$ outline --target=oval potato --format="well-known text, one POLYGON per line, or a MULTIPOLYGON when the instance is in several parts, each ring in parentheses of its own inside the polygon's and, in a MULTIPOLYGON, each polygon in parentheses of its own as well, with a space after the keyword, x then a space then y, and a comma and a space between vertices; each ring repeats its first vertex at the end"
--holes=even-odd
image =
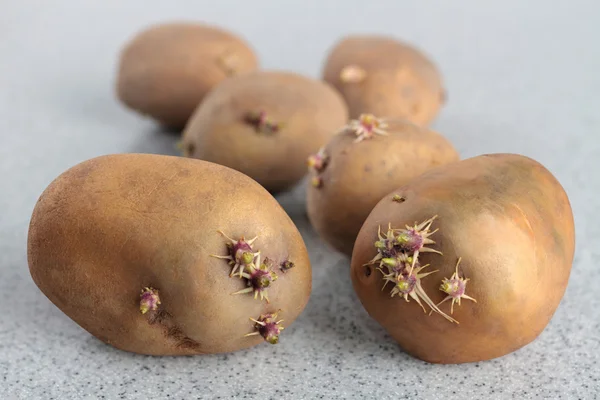
POLYGON ((153 118, 168 127, 179 129, 183 128, 197 106, 209 91, 228 77, 253 71, 258 68, 258 60, 253 51, 246 42, 232 33, 210 25, 186 22, 175 22, 151 26, 135 36, 121 51, 117 79, 117 93, 120 100, 128 107, 153 118))
POLYGON ((28 241, 28 257, 31 276, 42 292, 59 308, 82 327, 101 340, 123 350, 150 355, 175 355, 229 352, 255 345, 261 341, 261 336, 244 337, 255 330, 251 319, 280 310, 286 326, 296 319, 307 303, 311 288, 311 268, 306 248, 294 224, 272 196, 251 179, 231 169, 202 161, 158 155, 125 154, 99 157, 82 163, 66 171, 47 188, 38 201, 31 220, 28 241), (228 255, 227 241, 219 230, 233 238, 258 236, 253 245, 263 258, 268 257, 278 266, 284 261, 291 261, 296 265, 285 273, 275 268, 278 278, 268 289, 270 303, 253 298, 251 293, 231 295, 247 286, 242 278, 229 277, 231 268, 226 261, 212 255, 228 255), (158 290, 161 302, 157 310, 142 314, 140 310, 140 291, 147 287, 158 290))
POLYGON ((375 135, 371 138, 356 142, 356 136, 352 130, 336 136, 325 146, 324 153, 327 158, 327 165, 319 172, 312 173, 320 179, 319 186, 310 186, 307 190, 307 209, 309 218, 313 226, 322 238, 337 250, 351 257, 354 243, 362 225, 376 204, 393 189, 403 185, 427 170, 437 166, 454 162, 459 160, 459 155, 449 141, 434 131, 419 127, 409 122, 397 119, 387 121, 386 135, 375 135))
POLYGON ((511 154, 495 154, 476 157, 429 171, 386 196, 373 210, 359 233, 353 253, 351 274, 355 290, 368 313, 383 326, 405 351, 425 361, 437 363, 459 363, 480 361, 499 357, 514 351, 533 341, 544 329, 552 317, 566 289, 574 255, 574 221, 568 198, 563 188, 553 175, 539 163, 527 157, 511 154), (425 272, 435 272, 421 279, 423 289, 442 312, 460 323, 452 323, 437 313, 428 316, 411 297, 407 303, 403 298, 390 296, 391 284, 382 292, 382 275, 376 264, 366 265, 378 252, 374 245, 378 238, 378 230, 387 231, 389 223, 394 230, 425 221, 437 215, 432 223, 430 239, 436 242, 427 246, 444 254, 420 253, 418 257, 421 266, 431 264, 425 272), (447 296, 440 290, 443 278, 451 279, 456 271, 462 279, 468 279, 465 293, 477 302, 463 298, 460 306, 449 301, 439 304, 447 296), (406 200, 399 204, 392 200, 394 195, 402 196, 406 200))
POLYGON ((368 113, 387 118, 403 118, 419 125, 428 125, 438 113, 445 100, 446 95, 441 76, 435 65, 419 50, 405 43, 390 37, 374 35, 350 35, 336 43, 328 55, 323 70, 323 79, 338 89, 345 99, 349 108, 350 118, 358 118, 360 114, 368 113))
POLYGON ((326 143, 347 121, 347 108, 341 97, 329 84, 293 73, 274 71, 260 71, 229 79, 213 90, 199 106, 185 129, 183 137, 183 149, 186 156, 201 159, 230 167, 246 174, 272 192, 278 192, 287 189, 295 184, 307 174, 306 158, 326 143), (260 116, 262 112, 264 116, 261 124, 260 116))

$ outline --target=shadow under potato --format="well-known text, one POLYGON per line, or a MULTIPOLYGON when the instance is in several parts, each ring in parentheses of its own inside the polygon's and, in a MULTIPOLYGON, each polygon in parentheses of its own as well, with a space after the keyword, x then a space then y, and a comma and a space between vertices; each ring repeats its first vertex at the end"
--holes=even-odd
POLYGON ((389 353, 394 353, 402 358, 411 359, 409 355, 405 353, 380 325, 369 316, 362 306, 353 289, 349 271, 350 259, 340 254, 338 258, 327 256, 313 261, 313 288, 310 300, 304 312, 299 319, 299 323, 304 323, 311 327, 313 340, 317 340, 321 343, 332 343, 337 349, 339 354, 346 354, 346 359, 355 353, 359 359, 366 354, 373 354, 383 348, 389 353))

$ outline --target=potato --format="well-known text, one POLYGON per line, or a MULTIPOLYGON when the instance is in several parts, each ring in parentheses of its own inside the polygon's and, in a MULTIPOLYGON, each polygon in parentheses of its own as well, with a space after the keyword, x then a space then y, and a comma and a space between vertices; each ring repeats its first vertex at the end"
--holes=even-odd
POLYGON ((479 156, 429 171, 383 198, 368 217, 358 236, 353 253, 351 271, 354 288, 368 313, 383 326, 405 351, 425 361, 436 363, 465 363, 496 358, 514 351, 531 342, 542 332, 552 317, 566 289, 574 256, 574 221, 568 198, 562 186, 548 170, 532 159, 515 154, 495 154, 479 156), (392 200, 398 195, 405 200, 399 203, 392 200))
POLYGON ((307 174, 305 160, 328 141, 331 136, 347 123, 347 109, 341 96, 328 84, 292 73, 273 71, 262 71, 232 78, 215 88, 200 105, 186 127, 183 136, 183 148, 185 156, 206 160, 230 167, 250 176, 270 191, 275 193, 290 188, 307 174))
POLYGON ((338 42, 329 53, 323 71, 323 79, 336 87, 342 94, 348 105, 351 118, 358 118, 360 114, 369 113, 388 118, 403 118, 420 125, 428 125, 438 113, 445 100, 445 91, 440 74, 435 66, 423 53, 407 44, 390 37, 371 35, 351 35, 338 42))
POLYGON ((313 184, 307 189, 307 209, 309 218, 313 226, 322 238, 337 250, 351 256, 355 240, 362 225, 375 205, 390 191, 409 182, 413 178, 433 167, 457 161, 460 157, 450 142, 435 132, 417 126, 404 120, 381 120, 371 115, 362 115, 359 120, 352 121, 342 134, 335 136, 324 149, 310 159, 309 163, 312 167, 313 184), (380 134, 368 134, 377 128, 380 134), (363 132, 368 135, 357 136, 357 132, 363 132))
POLYGON ((36 206, 31 220, 28 241, 28 261, 33 280, 48 298, 79 325, 104 342, 126 351, 154 355, 179 355, 230 352, 255 345, 263 339, 275 344, 283 325, 288 326, 305 308, 311 289, 311 268, 306 248, 294 224, 272 196, 251 179, 233 170, 207 162, 167 156, 124 154, 99 157, 79 164, 61 175, 44 191, 36 206))
POLYGON ((230 76, 250 72, 258 67, 257 57, 245 41, 231 33, 213 26, 195 23, 178 23, 174 22, 152 26, 135 36, 122 50, 118 69, 117 92, 119 99, 130 108, 155 119, 165 126, 178 129, 183 128, 198 104, 211 89, 230 76))

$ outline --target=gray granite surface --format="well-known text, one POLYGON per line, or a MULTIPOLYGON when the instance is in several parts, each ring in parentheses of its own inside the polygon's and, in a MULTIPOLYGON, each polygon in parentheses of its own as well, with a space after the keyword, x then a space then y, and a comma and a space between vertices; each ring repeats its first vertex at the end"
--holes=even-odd
POLYGON ((2 0, 0 10, 0 305, 0 399, 204 399, 212 398, 313 399, 360 398, 399 399, 600 399, 600 173, 600 4, 596 1, 431 1, 295 1, 2 0), (151 122, 123 109, 114 98, 113 83, 117 51, 125 39, 152 21, 191 18, 222 24, 246 35, 255 46, 266 68, 289 69, 317 77, 326 49, 340 36, 351 31, 391 33, 420 45, 441 65, 448 86, 449 102, 433 126, 454 142, 464 158, 487 152, 517 152, 536 158, 548 167, 565 186, 573 206, 577 230, 577 251, 568 290, 554 318, 539 339, 517 352, 493 361, 453 366, 429 365, 407 356, 361 308, 346 273, 349 261, 331 252, 314 234, 304 216, 303 187, 279 198, 297 224, 308 245, 314 269, 314 292, 304 314, 284 332, 280 346, 265 345, 233 354, 201 357, 157 358, 128 354, 103 344, 78 327, 44 297, 30 279, 26 259, 26 234, 31 211, 40 193, 60 172, 83 160, 106 153, 141 152, 174 154, 175 136, 163 133, 151 122))

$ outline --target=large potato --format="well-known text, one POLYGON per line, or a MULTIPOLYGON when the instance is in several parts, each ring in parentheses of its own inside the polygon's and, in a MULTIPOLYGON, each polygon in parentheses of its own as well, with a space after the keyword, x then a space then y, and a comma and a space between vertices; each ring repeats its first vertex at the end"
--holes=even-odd
POLYGON ((382 198, 392 190, 407 183, 413 178, 429 169, 459 160, 459 156, 450 142, 437 133, 403 120, 380 120, 365 114, 360 120, 352 122, 341 134, 334 137, 319 154, 310 159, 313 166, 313 184, 307 189, 307 209, 309 218, 313 226, 322 238, 336 249, 350 256, 359 230, 373 208, 382 198), (373 134, 363 139, 357 139, 356 132, 360 129, 368 130, 374 124, 380 125, 381 134, 373 134))
POLYGON ((233 34, 217 27, 194 23, 168 23, 152 26, 136 35, 122 50, 120 58, 117 82, 117 94, 121 101, 130 108, 147 115, 172 128, 183 128, 194 110, 203 98, 211 89, 230 76, 250 72, 258 67, 257 57, 245 41, 233 34))
POLYGON ((186 127, 183 138, 184 155, 224 165, 245 173, 272 192, 279 192, 292 186, 306 175, 306 158, 326 143, 347 121, 347 108, 341 97, 329 84, 293 73, 270 71, 261 71, 229 79, 213 90, 200 105, 186 127))
POLYGON ((270 315, 278 312, 286 326, 296 319, 306 305, 311 288, 311 269, 306 248, 294 224, 272 196, 255 182, 236 171, 206 162, 166 156, 129 154, 99 157, 77 165, 61 175, 43 193, 36 206, 31 220, 28 243, 29 266, 34 281, 50 300, 82 327, 101 340, 123 350, 152 355, 172 355, 229 352, 260 343, 260 335, 244 337, 259 332, 268 342, 276 342, 281 325, 267 324, 270 315), (235 267, 228 266, 227 254, 235 254, 235 267), (245 241, 233 243, 223 235, 229 235, 235 242, 245 236, 245 241), (250 318, 267 325, 268 331, 254 322, 250 318))
POLYGON ((568 282, 574 254, 574 221, 568 198, 561 185, 547 169, 535 161, 523 156, 506 154, 480 156, 429 171, 386 196, 374 209, 367 219, 358 236, 353 253, 351 274, 355 290, 366 309, 408 353, 426 361, 438 363, 461 363, 490 359, 510 353, 531 342, 543 331, 553 315, 565 291, 568 282), (417 302, 432 311, 432 315, 425 314, 417 302), (392 201, 395 195, 406 199, 400 203, 392 201), (382 292, 383 283, 389 284, 382 292))
POLYGON ((323 79, 336 87, 342 94, 348 105, 351 118, 358 118, 361 113, 368 113, 388 118, 403 118, 420 125, 426 125, 434 119, 445 100, 445 92, 440 74, 436 67, 423 53, 407 44, 390 37, 371 35, 351 35, 337 42, 327 57, 323 71, 323 79))

